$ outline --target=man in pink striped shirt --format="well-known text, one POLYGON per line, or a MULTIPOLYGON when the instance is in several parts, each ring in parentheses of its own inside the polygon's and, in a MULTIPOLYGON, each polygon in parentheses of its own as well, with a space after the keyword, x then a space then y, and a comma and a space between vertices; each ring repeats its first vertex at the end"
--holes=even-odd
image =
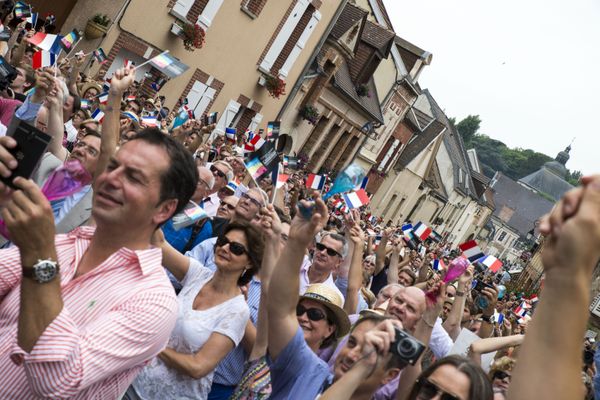
MULTIPOLYGON (((17 178, 13 181, 18 190, 11 192, 0 182, 0 204, 4 221, 17 247, 0 252, 0 399, 54 398, 119 399, 145 363, 165 347, 177 315, 177 299, 161 264, 161 250, 150 246, 151 236, 157 227, 185 206, 196 188, 198 177, 192 156, 181 145, 155 128, 147 128, 123 146, 110 160, 107 169, 96 179, 92 213, 98 228, 84 227, 65 235, 55 235, 52 207, 33 181, 17 178)), ((14 147, 14 139, 3 136, 0 140, 0 174, 5 175, 16 162, 5 149, 14 147)))

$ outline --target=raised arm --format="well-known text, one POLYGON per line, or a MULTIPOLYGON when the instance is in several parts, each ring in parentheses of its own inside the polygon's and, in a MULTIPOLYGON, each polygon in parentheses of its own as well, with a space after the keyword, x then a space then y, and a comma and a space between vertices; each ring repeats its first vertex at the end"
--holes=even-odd
POLYGON ((134 81, 135 75, 134 68, 122 68, 115 71, 111 80, 107 104, 104 110, 105 116, 102 125, 102 130, 101 149, 94 177, 94 181, 105 169, 110 159, 116 151, 119 138, 120 129, 120 111, 121 101, 124 93, 134 81))
POLYGON ((379 274, 383 269, 385 265, 386 251, 386 247, 388 242, 390 238, 394 232, 394 228, 386 228, 383 233, 381 241, 375 253, 376 257, 376 262, 374 274, 375 275, 379 274))
MULTIPOLYGON (((268 324, 269 330, 268 350, 271 357, 275 359, 292 339, 299 327, 295 311, 299 296, 299 271, 307 248, 317 233, 326 225, 328 216, 327 207, 321 198, 315 193, 314 212, 310 220, 304 219, 298 211, 291 225, 288 242, 278 262, 278 266, 274 271, 272 280, 278 284, 270 287, 269 298, 267 303, 269 318, 268 324)), ((303 201, 305 206, 310 207, 310 202, 303 201)))
POLYGON ((57 79, 53 88, 47 96, 47 101, 49 105, 48 125, 47 127, 48 133, 53 137, 47 150, 50 152, 61 161, 65 161, 68 155, 67 150, 62 146, 64 134, 63 113, 64 95, 61 84, 60 86, 57 79))
POLYGON ((520 349, 518 362, 514 372, 508 395, 509 400, 542 399, 552 400, 583 398, 583 386, 581 382, 582 359, 581 355, 582 343, 588 319, 592 273, 600 257, 600 175, 582 178, 583 187, 568 192, 562 201, 557 204, 550 215, 545 217, 540 224, 540 231, 547 236, 543 244, 542 257, 545 274, 544 288, 533 318, 530 322, 524 342, 520 349))
POLYGON ((403 239, 399 238, 393 240, 393 248, 388 271, 387 276, 387 283, 390 284, 398 283, 398 274, 401 267, 403 267, 409 263, 409 259, 403 260, 401 264, 399 260, 400 256, 400 252, 403 247, 404 243, 403 239))
POLYGON ((422 257, 423 258, 420 266, 418 275, 416 283, 423 283, 427 281, 428 276, 430 268, 430 264, 433 259, 433 258, 430 253, 429 253, 422 257))
POLYGON ((484 354, 510 347, 521 345, 524 339, 524 335, 511 335, 513 336, 497 337, 475 340, 470 346, 469 357, 475 362, 480 365, 481 363, 481 356, 484 354))
POLYGON ((159 227, 154 233, 152 239, 152 244, 162 250, 162 263, 163 267, 168 269, 178 281, 182 281, 189 270, 190 258, 180 253, 165 240, 164 234, 159 227))
POLYGON ((459 278, 455 298, 447 318, 444 322, 442 326, 448 333, 451 338, 454 342, 460 333, 463 313, 466 302, 467 292, 470 288, 473 277, 474 268, 471 264, 459 278))
POLYGON ((344 309, 348 315, 356 313, 358 302, 359 291, 362 285, 362 265, 365 237, 363 230, 361 229, 357 218, 356 217, 354 226, 350 230, 349 235, 353 245, 353 249, 348 277, 348 286, 345 298, 344 309))

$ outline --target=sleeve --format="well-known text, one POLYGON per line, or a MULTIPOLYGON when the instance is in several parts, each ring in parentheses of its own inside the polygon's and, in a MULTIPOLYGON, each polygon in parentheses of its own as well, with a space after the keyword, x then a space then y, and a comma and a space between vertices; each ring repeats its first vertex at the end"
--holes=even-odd
POLYGON ((340 277, 339 277, 335 280, 335 284, 342 294, 344 296, 348 295, 347 294, 348 284, 348 278, 340 277))
POLYGON ((277 379, 283 382, 295 379, 298 371, 306 369, 311 371, 315 364, 314 359, 318 360, 317 356, 309 348, 305 341, 302 329, 299 326, 296 334, 274 361, 269 357, 268 359, 271 371, 273 381, 277 379))
POLYGON ((37 115, 42 105, 41 103, 31 103, 31 95, 28 95, 25 101, 15 112, 15 116, 20 119, 27 122, 33 123, 37 117, 37 115))
POLYGON ((15 246, 5 250, 0 250, 0 303, 7 294, 21 282, 21 265, 19 249, 15 246))
POLYGON ((249 318, 249 308, 243 300, 237 301, 235 301, 235 306, 225 311, 227 314, 221 319, 215 328, 214 331, 230 338, 236 346, 240 343, 244 335, 247 322, 249 318))
POLYGON ((185 287, 196 282, 208 280, 214 273, 210 270, 202 265, 199 261, 193 258, 188 257, 189 261, 189 267, 187 272, 185 276, 180 283, 181 283, 182 287, 185 287))
POLYGON ((24 368, 30 388, 37 396, 47 398, 70 398, 91 385, 104 380, 118 373, 141 365, 158 354, 166 345, 177 318, 177 299, 172 291, 158 291, 154 289, 136 295, 125 303, 107 313, 85 329, 80 328, 65 307, 45 330, 30 353, 26 353, 18 344, 15 336, 10 356, 12 361, 24 368))
POLYGON ((437 318, 436 322, 432 330, 429 346, 437 359, 441 359, 447 355, 453 347, 454 343, 449 335, 445 329, 443 328, 441 319, 437 318))

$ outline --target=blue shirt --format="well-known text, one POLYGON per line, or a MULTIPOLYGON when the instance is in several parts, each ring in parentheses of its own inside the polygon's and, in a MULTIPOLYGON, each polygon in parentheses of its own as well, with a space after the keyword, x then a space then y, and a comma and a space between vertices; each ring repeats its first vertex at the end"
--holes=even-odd
POLYGON ((217 237, 213 237, 205 240, 184 254, 188 257, 194 258, 206 267, 213 271, 217 269, 214 258, 214 248, 216 243, 217 237))
MULTIPOLYGON (((165 236, 165 240, 181 253, 183 253, 184 249, 190 238, 194 229, 194 225, 183 228, 177 231, 174 227, 172 217, 163 225, 162 230, 165 236)), ((190 248, 191 249, 212 236, 212 225, 210 220, 207 220, 196 236, 190 248)))
MULTIPOLYGON (((348 278, 337 277, 335 283, 338 288, 342 293, 345 299, 347 297, 348 285, 348 278)), ((363 310, 368 309, 368 304, 359 289, 357 306, 356 313, 358 314, 363 310)))
POLYGON ((317 356, 308 346, 305 341, 302 329, 298 326, 298 330, 293 338, 285 347, 274 362, 268 356, 267 358, 270 368, 272 387, 271 399, 313 399, 319 394, 323 392, 331 382, 333 378, 326 363, 317 356))
MULTIPOLYGON (((227 386, 237 386, 241 381, 244 371, 245 364, 249 356, 246 352, 241 343, 232 350, 226 356, 218 365, 215 371, 213 381, 215 383, 227 386)), ((250 319, 256 327, 258 317, 258 311, 260 303, 261 283, 253 277, 249 285, 247 302, 250 312, 250 319)))
POLYGON ((42 103, 32 103, 31 98, 32 92, 27 97, 24 103, 16 110, 15 115, 18 118, 22 120, 33 124, 42 105, 42 103))
POLYGON ((594 391, 595 399, 600 399, 600 348, 598 349, 597 349, 594 355, 594 361, 596 369, 596 373, 593 380, 594 387, 594 391))

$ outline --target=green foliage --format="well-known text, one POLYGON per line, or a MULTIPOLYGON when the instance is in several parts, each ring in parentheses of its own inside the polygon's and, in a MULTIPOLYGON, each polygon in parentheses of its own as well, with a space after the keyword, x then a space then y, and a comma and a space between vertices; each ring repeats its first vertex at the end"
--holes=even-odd
MULTIPOLYGON (((475 148, 482 166, 483 173, 491 178, 497 170, 514 180, 518 180, 540 169, 544 163, 553 160, 553 158, 530 149, 514 148, 507 147, 503 142, 493 139, 486 135, 479 132, 481 121, 478 115, 470 115, 457 123, 454 118, 450 118, 451 123, 455 125, 464 142, 467 149, 471 148, 475 148)), ((581 176, 580 171, 569 172, 566 180, 575 186, 581 176)))

